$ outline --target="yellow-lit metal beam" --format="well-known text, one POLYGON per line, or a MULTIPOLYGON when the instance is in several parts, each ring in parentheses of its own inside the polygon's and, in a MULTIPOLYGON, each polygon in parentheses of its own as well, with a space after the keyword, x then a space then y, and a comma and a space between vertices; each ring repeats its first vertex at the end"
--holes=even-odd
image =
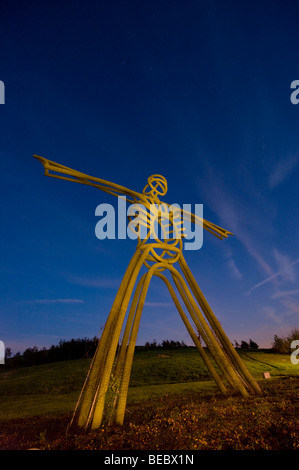
MULTIPOLYGON (((112 407, 110 402, 110 422, 123 423, 135 345, 141 317, 146 296, 152 277, 156 276, 164 282, 183 321, 209 372, 222 392, 226 393, 231 388, 245 397, 250 393, 261 393, 261 389, 236 352, 211 308, 202 293, 182 253, 182 240, 174 238, 160 240, 149 220, 152 215, 172 233, 183 233, 181 218, 174 214, 170 217, 162 211, 160 197, 167 193, 167 180, 161 175, 151 175, 141 194, 117 184, 85 174, 39 156, 33 156, 44 165, 45 175, 94 187, 114 196, 125 196, 129 202, 142 204, 144 208, 139 221, 148 229, 148 235, 144 240, 139 239, 136 250, 128 266, 113 303, 73 415, 71 425, 76 424, 87 429, 96 429, 102 424, 107 404, 107 395, 112 379, 116 385, 112 407), (185 308, 185 312, 173 288, 176 287, 185 308), (206 348, 202 346, 198 338, 198 333, 204 340, 206 348), (174 267, 175 262, 179 264, 181 273, 174 267), (142 268, 147 270, 138 281, 142 268), (170 281, 162 272, 170 273, 170 281), (156 204, 157 210, 153 215, 156 204), (195 326, 191 326, 190 319, 195 326), (210 358, 215 362, 215 367, 210 358), (186 311, 190 317, 189 321, 186 311)), ((201 218, 190 212, 184 210, 180 212, 189 222, 199 225, 219 239, 227 238, 231 232, 201 218)))

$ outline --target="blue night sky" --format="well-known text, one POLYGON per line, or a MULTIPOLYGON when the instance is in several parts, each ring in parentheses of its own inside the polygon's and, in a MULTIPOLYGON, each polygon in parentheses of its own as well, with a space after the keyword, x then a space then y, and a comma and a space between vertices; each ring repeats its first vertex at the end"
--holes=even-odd
MULTIPOLYGON (((125 270, 135 250, 134 240, 98 240, 95 235, 95 209, 101 203, 116 203, 113 197, 94 188, 46 177, 41 164, 31 156, 37 154, 80 171, 141 192, 150 174, 159 173, 167 178, 169 189, 164 201, 181 204, 203 204, 203 217, 233 232, 234 236, 222 241, 205 232, 202 249, 185 252, 185 257, 207 299, 232 342, 253 339, 262 347, 270 347, 275 334, 286 335, 299 324, 299 230, 298 207, 299 147, 299 106, 291 103, 291 83, 299 78, 298 1, 177 0, 123 1, 62 0, 26 1, 2 0, 0 8, 0 79, 5 83, 5 104, 0 105, 1 140, 0 145, 1 172, 0 338, 14 353, 34 346, 47 347, 66 339, 97 336, 105 322, 125 270)), ((137 342, 171 339, 192 343, 166 289, 159 279, 153 279, 147 298, 137 342)))

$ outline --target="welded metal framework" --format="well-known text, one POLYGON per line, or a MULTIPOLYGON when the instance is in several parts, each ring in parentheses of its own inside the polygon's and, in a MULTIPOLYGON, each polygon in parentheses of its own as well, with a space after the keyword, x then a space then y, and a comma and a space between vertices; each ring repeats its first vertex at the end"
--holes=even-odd
MULTIPOLYGON (((136 251, 128 266, 119 288, 101 336, 72 418, 71 425, 76 424, 87 429, 97 429, 102 423, 105 411, 109 413, 109 422, 123 424, 132 365, 138 331, 143 308, 150 282, 153 276, 160 278, 167 287, 180 316, 207 368, 221 392, 226 393, 230 390, 235 390, 245 397, 250 393, 261 393, 261 389, 244 364, 235 350, 204 296, 187 264, 182 251, 182 242, 184 229, 181 209, 174 210, 164 218, 159 197, 167 193, 167 182, 162 175, 151 175, 142 193, 135 192, 124 187, 71 169, 42 157, 34 155, 44 166, 46 175, 94 187, 115 196, 125 196, 130 203, 139 203, 144 209, 139 220, 148 230, 148 236, 138 240, 136 251), (153 219, 157 220, 163 232, 166 218, 168 233, 172 233, 171 237, 161 239, 155 231, 153 219), (205 342, 204 348, 199 337, 205 342), (109 407, 106 401, 109 394, 109 407), (145 274, 141 272, 145 266, 145 274), (175 263, 180 269, 176 270, 175 263)), ((184 212, 184 216, 193 223, 198 224, 220 239, 227 238, 232 233, 191 213, 184 212)))

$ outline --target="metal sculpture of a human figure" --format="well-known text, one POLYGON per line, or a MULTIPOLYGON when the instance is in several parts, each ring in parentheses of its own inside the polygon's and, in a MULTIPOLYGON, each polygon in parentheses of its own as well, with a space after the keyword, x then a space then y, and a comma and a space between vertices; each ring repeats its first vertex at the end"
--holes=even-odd
POLYGON ((232 233, 190 212, 184 211, 183 218, 181 209, 173 207, 160 201, 167 191, 167 181, 162 175, 150 175, 142 193, 134 191, 117 184, 79 172, 39 156, 34 155, 45 167, 45 175, 94 187, 115 196, 125 197, 127 201, 142 208, 139 214, 138 223, 146 232, 146 236, 139 237, 136 250, 128 266, 119 288, 101 336, 72 418, 71 425, 76 424, 87 429, 96 429, 101 425, 105 414, 108 421, 123 424, 132 365, 138 330, 145 299, 152 276, 159 277, 166 285, 181 317, 208 370, 222 393, 227 393, 230 388, 246 396, 250 393, 261 393, 261 389, 238 355, 206 300, 186 262, 182 252, 182 242, 184 235, 184 218, 190 222, 199 225, 220 239, 227 238, 232 233), (167 238, 156 233, 153 219, 158 223, 161 229, 167 231, 167 238), (108 408, 106 397, 108 389, 114 393, 112 404, 108 408), (142 266, 146 266, 146 272, 139 277, 142 266), (199 336, 203 340, 206 347, 202 346, 199 336), (180 271, 174 266, 175 262, 179 265, 180 271), (165 272, 170 274, 170 279, 165 276, 165 272), (180 295, 180 302, 174 286, 180 295))

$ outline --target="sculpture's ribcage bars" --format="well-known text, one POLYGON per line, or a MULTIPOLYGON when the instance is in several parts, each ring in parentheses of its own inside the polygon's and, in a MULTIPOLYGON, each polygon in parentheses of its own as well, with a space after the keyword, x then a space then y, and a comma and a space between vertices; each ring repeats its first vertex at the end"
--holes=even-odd
POLYGON ((164 203, 158 204, 135 204, 131 206, 131 211, 129 217, 130 222, 129 226, 138 236, 139 242, 139 246, 143 246, 151 244, 151 249, 147 260, 158 262, 160 261, 173 263, 177 261, 182 249, 182 240, 184 237, 185 228, 184 227, 181 209, 175 206, 170 206, 164 203))

